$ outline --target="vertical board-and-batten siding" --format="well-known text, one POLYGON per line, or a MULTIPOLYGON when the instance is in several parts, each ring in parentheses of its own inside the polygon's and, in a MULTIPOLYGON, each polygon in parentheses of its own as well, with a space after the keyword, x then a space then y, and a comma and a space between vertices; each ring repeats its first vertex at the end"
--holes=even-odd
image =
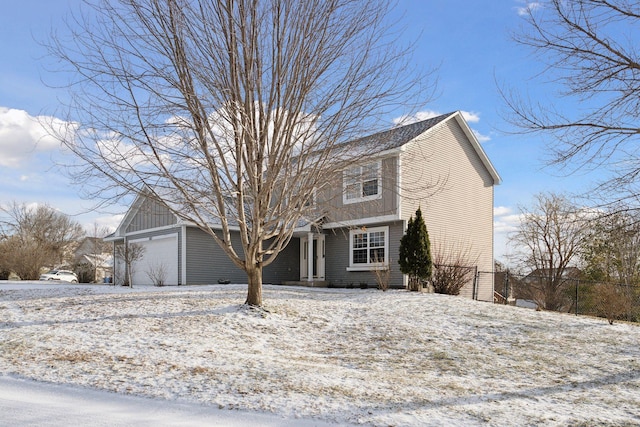
POLYGON ((127 227, 126 232, 129 233, 174 225, 177 223, 176 218, 166 206, 152 199, 145 198, 142 202, 136 213, 131 220, 127 227))
MULTIPOLYGON (((221 280, 227 280, 233 283, 247 283, 246 273, 235 265, 224 251, 213 239, 210 235, 195 227, 186 227, 186 278, 187 284, 214 284, 221 280)), ((289 245, 279 254, 274 262, 263 269, 263 283, 279 284, 284 281, 291 280, 299 280, 299 239, 292 239, 289 245)), ((238 254, 242 254, 240 237, 238 232, 231 232, 232 245, 238 254)))
MULTIPOLYGON (((352 285, 359 288, 360 283, 367 283, 369 287, 376 287, 376 279, 374 271, 347 271, 349 264, 349 228, 341 228, 325 231, 326 257, 326 280, 335 286, 342 287, 352 285)), ((403 276, 399 269, 398 260, 399 241, 404 233, 404 226, 402 220, 390 223, 384 223, 372 225, 367 227, 389 226, 388 244, 389 254, 389 266, 391 270, 389 285, 393 287, 404 287, 403 276)))
MULTIPOLYGON (((432 253, 439 244, 454 250, 470 250, 474 259, 471 265, 477 265, 479 271, 493 271, 493 186, 495 182, 479 156, 468 141, 466 134, 456 120, 452 119, 423 134, 407 145, 401 156, 402 172, 402 205, 401 210, 403 219, 408 220, 420 205, 427 226, 432 246, 432 253)), ((485 280, 479 284, 477 299, 491 301, 493 297, 493 281, 485 280)), ((472 286, 466 286, 460 295, 472 298, 472 286)))

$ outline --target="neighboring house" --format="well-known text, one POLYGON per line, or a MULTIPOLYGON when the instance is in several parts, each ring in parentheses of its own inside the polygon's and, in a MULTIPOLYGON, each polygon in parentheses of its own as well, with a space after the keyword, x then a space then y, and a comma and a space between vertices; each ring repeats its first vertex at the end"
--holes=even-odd
POLYGON ((533 271, 516 282, 513 291, 513 295, 516 300, 516 305, 522 307, 533 308, 544 307, 544 301, 553 300, 552 295, 559 299, 559 308, 567 308, 573 304, 574 290, 582 276, 582 271, 576 267, 565 267, 560 276, 561 277, 554 277, 558 274, 556 269, 539 268, 533 271), (557 280, 557 284, 553 283, 554 279, 557 280), (555 285, 557 292, 553 291, 555 285))
POLYGON ((104 239, 96 237, 85 237, 78 245, 74 252, 73 259, 73 267, 81 282, 102 282, 104 279, 113 275, 113 257, 109 245, 105 244, 104 239))
MULTIPOLYGON (((263 270, 263 282, 277 284, 304 284, 312 286, 375 286, 375 268, 389 268, 391 287, 407 287, 407 277, 401 273, 397 262, 399 243, 410 217, 421 207, 432 244, 450 250, 465 250, 473 255, 470 266, 481 272, 493 272, 493 214, 494 186, 500 183, 500 178, 459 111, 378 133, 350 144, 374 143, 379 150, 363 159, 362 163, 343 172, 343 184, 318 190, 313 201, 322 208, 323 218, 319 226, 307 224, 297 228, 289 244, 273 263, 263 270)), ((145 247, 144 257, 132 266, 133 283, 151 283, 150 272, 161 267, 166 276, 165 284, 207 284, 223 281, 246 283, 246 275, 233 264, 209 236, 197 228, 181 221, 164 205, 141 195, 137 197, 114 234, 106 238, 115 244, 137 243, 145 247)), ((462 291, 461 295, 487 301, 493 300, 493 274, 477 275, 462 291)), ((124 275, 124 264, 116 259, 115 270, 116 281, 124 275)))
MULTIPOLYGON (((525 283, 533 282, 540 279, 545 279, 554 276, 558 270, 556 269, 540 268, 536 268, 531 273, 527 274, 524 278, 525 283)), ((561 279, 572 280, 578 280, 582 276, 582 272, 579 268, 575 267, 565 267, 561 275, 561 279)))

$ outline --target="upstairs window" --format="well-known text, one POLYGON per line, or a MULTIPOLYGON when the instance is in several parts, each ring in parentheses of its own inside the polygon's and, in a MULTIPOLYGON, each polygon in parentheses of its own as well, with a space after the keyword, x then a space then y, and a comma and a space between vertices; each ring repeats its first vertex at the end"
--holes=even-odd
POLYGON ((360 166, 356 166, 348 169, 343 172, 343 185, 344 189, 343 196, 343 203, 347 204, 369 200, 378 199, 381 197, 381 161, 375 162, 360 166))

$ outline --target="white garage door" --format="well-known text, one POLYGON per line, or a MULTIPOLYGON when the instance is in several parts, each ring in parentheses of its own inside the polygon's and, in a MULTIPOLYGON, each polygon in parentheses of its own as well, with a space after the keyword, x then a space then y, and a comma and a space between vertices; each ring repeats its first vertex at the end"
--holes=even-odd
POLYGON ((156 284, 160 278, 164 278, 164 285, 178 285, 178 241, 177 234, 153 237, 150 241, 149 239, 130 241, 145 247, 143 257, 134 263, 132 279, 134 286, 137 284, 156 284))

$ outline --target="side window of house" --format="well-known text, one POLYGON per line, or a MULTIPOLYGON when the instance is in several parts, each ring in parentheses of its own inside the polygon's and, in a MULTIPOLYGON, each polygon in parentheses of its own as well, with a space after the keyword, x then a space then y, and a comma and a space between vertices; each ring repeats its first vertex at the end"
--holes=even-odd
POLYGON ((343 196, 343 203, 348 204, 368 200, 377 199, 381 197, 381 161, 375 162, 359 166, 351 167, 343 172, 343 184, 344 189, 343 196))
POLYGON ((350 268, 355 269, 366 269, 377 266, 388 264, 388 227, 377 227, 366 230, 352 230, 350 233, 350 268))

